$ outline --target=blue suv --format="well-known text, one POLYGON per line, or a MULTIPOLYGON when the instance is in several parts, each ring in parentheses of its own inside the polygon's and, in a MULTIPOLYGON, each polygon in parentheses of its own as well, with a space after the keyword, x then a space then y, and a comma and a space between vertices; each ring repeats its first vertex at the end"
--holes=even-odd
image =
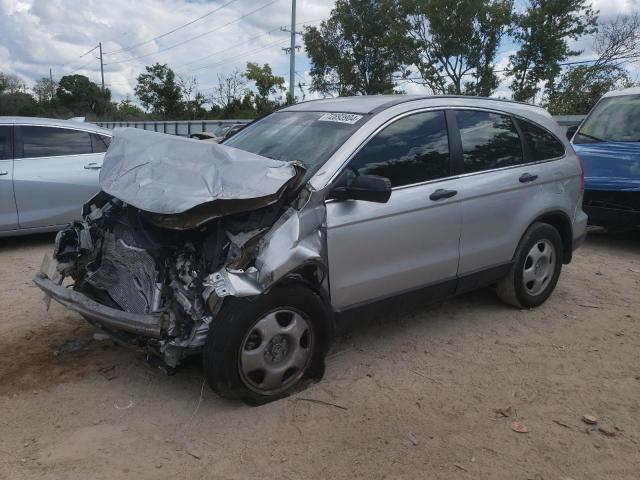
POLYGON ((606 93, 594 107, 579 127, 567 131, 576 152, 584 163, 585 179, 585 188, 583 208, 588 215, 590 224, 610 227, 619 226, 640 226, 640 86, 606 93))

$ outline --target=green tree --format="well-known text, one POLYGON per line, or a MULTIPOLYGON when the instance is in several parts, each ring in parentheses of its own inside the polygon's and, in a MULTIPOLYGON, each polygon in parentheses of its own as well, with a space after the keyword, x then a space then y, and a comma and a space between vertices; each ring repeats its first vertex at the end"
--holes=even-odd
POLYGON ((145 67, 146 73, 140 74, 137 78, 137 84, 134 90, 135 94, 140 100, 143 106, 148 110, 164 119, 178 118, 183 114, 182 95, 182 91, 176 80, 176 76, 172 69, 165 64, 162 65, 157 63, 153 65, 145 67))
POLYGON ((56 96, 62 106, 68 109, 76 115, 89 115, 87 114, 101 115, 105 112, 110 103, 111 93, 107 88, 103 94, 100 88, 95 83, 90 81, 86 76, 76 74, 61 77, 56 90, 56 96))
POLYGON ((306 27, 303 38, 306 50, 311 62, 310 73, 312 77, 311 90, 326 94, 336 93, 342 95, 392 93, 394 86, 393 75, 401 69, 406 57, 406 21, 398 2, 394 0, 337 0, 329 19, 322 22, 319 27, 306 27))
POLYGON ((614 66, 604 66, 597 68, 590 66, 581 65, 569 69, 563 76, 553 92, 549 95, 547 108, 552 115, 572 115, 587 114, 591 109, 604 94, 612 90, 632 86, 629 76, 625 69, 614 66))
POLYGON ((259 95, 266 98, 275 93, 284 91, 285 87, 284 85, 285 79, 281 76, 277 76, 273 74, 271 66, 265 63, 262 67, 257 64, 252 62, 247 62, 245 73, 243 74, 246 79, 254 82, 259 95))
POLYGON ((254 82, 258 94, 254 96, 255 108, 258 115, 269 113, 275 110, 281 104, 277 101, 271 100, 270 96, 285 90, 284 85, 285 81, 283 77, 274 75, 271 66, 267 64, 261 66, 252 62, 248 62, 243 76, 248 80, 254 82))
POLYGON ((126 98, 122 100, 115 106, 114 111, 114 116, 113 120, 124 121, 130 121, 141 120, 147 118, 148 116, 141 108, 134 104, 128 95, 126 98))
POLYGON ((494 71, 494 62, 499 45, 510 24, 514 0, 461 0, 454 2, 447 0, 404 0, 403 5, 409 21, 410 61, 416 67, 421 78, 417 83, 421 83, 437 94, 464 94, 488 96, 498 87, 498 79, 494 71))
POLYGON ((542 82, 545 95, 551 95, 555 89, 557 78, 561 72, 561 63, 569 58, 581 54, 580 50, 570 49, 569 41, 578 39, 584 35, 591 34, 596 30, 597 12, 593 10, 587 0, 530 0, 524 13, 515 15, 513 36, 519 47, 518 51, 510 57, 511 68, 507 75, 514 77, 511 86, 514 100, 532 101, 539 90, 542 82))
POLYGON ((549 95, 547 108, 554 114, 587 114, 603 94, 611 90, 628 87, 633 85, 625 66, 628 62, 635 61, 640 55, 640 14, 620 16, 609 20, 600 25, 593 43, 593 50, 599 55, 593 63, 575 66, 566 70, 553 92, 549 95))
POLYGON ((197 78, 194 76, 183 77, 178 74, 178 84, 181 90, 184 116, 190 120, 200 119, 205 118, 206 112, 205 105, 210 102, 203 93, 199 91, 197 78))
POLYGON ((11 94, 20 93, 26 93, 27 88, 25 82, 16 75, 14 74, 5 74, 0 71, 0 93, 6 93, 11 94))
POLYGON ((240 102, 244 93, 246 85, 246 81, 242 73, 237 68, 229 74, 224 75, 218 74, 218 84, 214 87, 211 102, 222 111, 226 111, 236 101, 240 102))
POLYGON ((33 88, 34 93, 38 102, 41 103, 46 103, 50 102, 54 99, 56 94, 56 90, 58 85, 48 77, 43 77, 36 82, 33 88))

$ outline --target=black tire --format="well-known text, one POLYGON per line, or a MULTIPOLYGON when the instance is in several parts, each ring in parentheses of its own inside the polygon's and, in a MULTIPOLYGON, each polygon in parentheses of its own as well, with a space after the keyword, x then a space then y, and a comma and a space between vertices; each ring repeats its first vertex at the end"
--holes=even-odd
POLYGON ((330 312, 320 296, 308 287, 294 282, 273 288, 268 293, 252 298, 227 298, 221 310, 211 324, 203 352, 203 370, 209 386, 222 397, 233 399, 240 399, 251 405, 259 405, 287 396, 309 384, 313 380, 319 380, 324 375, 324 360, 328 350, 332 333, 332 324, 330 312), (257 322, 266 315, 280 309, 291 310, 301 315, 309 327, 313 341, 309 347, 311 351, 305 367, 296 373, 297 380, 282 391, 267 393, 251 388, 251 382, 241 370, 240 353, 257 322))
POLYGON ((513 264, 508 274, 497 283, 497 293, 500 299, 509 304, 519 308, 531 308, 539 306, 546 301, 553 291, 557 283, 562 267, 563 247, 560 235, 554 227, 546 223, 536 222, 530 226, 523 236, 516 251, 513 264), (525 267, 529 254, 536 245, 544 245, 545 241, 552 245, 555 252, 549 265, 553 264, 553 271, 540 291, 533 294, 527 287, 523 279, 525 267))

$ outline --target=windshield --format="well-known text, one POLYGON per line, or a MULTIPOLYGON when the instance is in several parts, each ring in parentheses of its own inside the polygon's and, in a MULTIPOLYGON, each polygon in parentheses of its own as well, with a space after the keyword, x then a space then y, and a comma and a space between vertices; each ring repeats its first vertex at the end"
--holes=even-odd
POLYGON ((626 95, 605 98, 599 101, 581 126, 574 139, 573 143, 614 142, 640 142, 640 95, 626 95))
POLYGON ((276 112, 258 121, 242 130, 223 143, 223 144, 273 159, 284 161, 299 161, 307 168, 307 179, 320 168, 329 158, 366 120, 365 115, 319 112, 276 112))

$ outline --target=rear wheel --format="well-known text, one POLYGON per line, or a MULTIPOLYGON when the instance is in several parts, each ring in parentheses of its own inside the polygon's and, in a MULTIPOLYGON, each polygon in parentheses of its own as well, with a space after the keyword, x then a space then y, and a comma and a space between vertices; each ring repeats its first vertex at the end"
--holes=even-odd
POLYGON ((221 396, 242 399, 252 404, 260 404, 283 397, 304 385, 306 380, 320 378, 324 370, 324 360, 330 340, 330 318, 323 302, 315 292, 301 285, 289 284, 250 300, 243 298, 229 298, 211 326, 203 353, 203 363, 205 375, 211 388, 221 396))
POLYGON ((529 228, 521 240, 515 255, 515 261, 508 274, 498 282, 497 289, 498 296, 507 303, 520 308, 530 308, 538 306, 545 302, 555 288, 561 271, 563 254, 561 237, 556 229, 549 224, 537 222, 529 228))

